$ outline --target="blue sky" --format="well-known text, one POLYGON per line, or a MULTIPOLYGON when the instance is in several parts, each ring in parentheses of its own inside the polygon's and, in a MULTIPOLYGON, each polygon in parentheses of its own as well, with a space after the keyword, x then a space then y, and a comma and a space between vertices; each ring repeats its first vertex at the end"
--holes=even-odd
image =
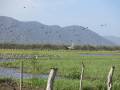
POLYGON ((19 20, 26 21, 38 21, 45 24, 52 25, 68 26, 69 25, 78 25, 82 26, 87 27, 92 30, 104 36, 119 36, 120 38, 120 0, 0 0, 0 16, 6 16, 13 17, 19 20), (25 7, 27 8, 24 8, 25 7))

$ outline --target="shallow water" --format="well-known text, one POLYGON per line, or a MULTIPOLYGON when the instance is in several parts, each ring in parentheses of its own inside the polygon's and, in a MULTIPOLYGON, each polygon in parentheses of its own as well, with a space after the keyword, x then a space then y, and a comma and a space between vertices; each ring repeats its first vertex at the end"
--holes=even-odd
POLYGON ((118 54, 80 54, 80 56, 113 56, 118 54))
POLYGON ((0 62, 15 62, 17 60, 15 59, 0 59, 0 62))
MULTIPOLYGON (((20 78, 20 74, 19 71, 21 70, 13 68, 8 68, 0 67, 0 77, 13 78, 20 78)), ((44 79, 48 78, 48 75, 38 74, 32 74, 28 73, 30 74, 26 73, 23 73, 23 78, 27 79, 30 78, 46 78, 44 79)), ((12 62, 16 61, 16 59, 0 59, 0 62, 12 62)))
POLYGON ((42 58, 55 57, 61 57, 58 55, 43 55, 37 54, 39 55, 32 54, 26 55, 28 54, 9 54, 11 53, 5 54, 1 54, 0 52, 0 58, 2 59, 6 58, 7 59, 33 59, 34 58, 35 59, 42 58))
MULTIPOLYGON (((6 68, 0 67, 0 75, 1 77, 12 78, 20 78, 20 76, 19 69, 11 68, 6 68)), ((23 78, 27 79, 34 78, 40 78, 47 79, 48 77, 48 75, 38 74, 33 74, 23 73, 23 78)))

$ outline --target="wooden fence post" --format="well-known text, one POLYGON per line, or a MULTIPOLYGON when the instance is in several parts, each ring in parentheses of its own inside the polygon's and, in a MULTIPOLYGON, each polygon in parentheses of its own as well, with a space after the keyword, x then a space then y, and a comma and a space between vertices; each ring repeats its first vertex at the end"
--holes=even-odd
POLYGON ((20 90, 22 90, 23 78, 23 61, 21 61, 20 64, 20 90))
POLYGON ((84 72, 84 67, 85 67, 82 61, 82 69, 80 77, 80 90, 83 90, 82 83, 84 72))
POLYGON ((107 79, 107 90, 112 90, 112 79, 115 67, 113 66, 112 66, 109 72, 107 79))
POLYGON ((53 85, 56 74, 57 70, 57 68, 51 68, 48 78, 46 90, 53 90, 53 85))

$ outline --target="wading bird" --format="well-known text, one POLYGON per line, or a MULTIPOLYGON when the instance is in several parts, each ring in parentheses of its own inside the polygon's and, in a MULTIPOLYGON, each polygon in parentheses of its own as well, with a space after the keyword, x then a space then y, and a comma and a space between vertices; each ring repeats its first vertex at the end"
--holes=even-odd
POLYGON ((66 48, 70 49, 68 50, 73 50, 74 48, 74 43, 72 43, 72 45, 66 48))

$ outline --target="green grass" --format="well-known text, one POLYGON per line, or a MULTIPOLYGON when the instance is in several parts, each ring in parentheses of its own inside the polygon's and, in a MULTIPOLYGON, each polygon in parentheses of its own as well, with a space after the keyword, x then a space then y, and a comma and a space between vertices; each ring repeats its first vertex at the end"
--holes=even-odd
MULTIPOLYGON (((120 54, 120 52, 106 51, 87 51, 69 50, 41 50, 43 51, 35 50, 0 50, 0 53, 6 53, 29 54, 33 54, 48 55, 48 57, 42 57, 38 59, 24 60, 23 59, 24 67, 24 72, 29 73, 35 73, 44 74, 48 74, 51 67, 55 67, 58 68, 58 72, 57 75, 65 79, 57 80, 55 82, 54 90, 79 90, 79 80, 81 69, 81 63, 82 61, 85 65, 85 69, 84 78, 83 82, 84 90, 106 90, 106 82, 107 76, 111 66, 115 65, 115 71, 113 79, 113 90, 119 90, 120 86, 120 56, 80 56, 81 53, 98 53, 102 54, 106 53, 111 54, 120 54)), ((16 62, 6 62, 0 63, 1 68, 2 67, 10 67, 19 68, 21 59, 16 61, 16 62)), ((40 79, 32 79, 33 85, 34 86, 45 87, 46 83, 46 80, 40 79)), ((29 80, 26 80, 24 81, 28 83, 29 80)))

